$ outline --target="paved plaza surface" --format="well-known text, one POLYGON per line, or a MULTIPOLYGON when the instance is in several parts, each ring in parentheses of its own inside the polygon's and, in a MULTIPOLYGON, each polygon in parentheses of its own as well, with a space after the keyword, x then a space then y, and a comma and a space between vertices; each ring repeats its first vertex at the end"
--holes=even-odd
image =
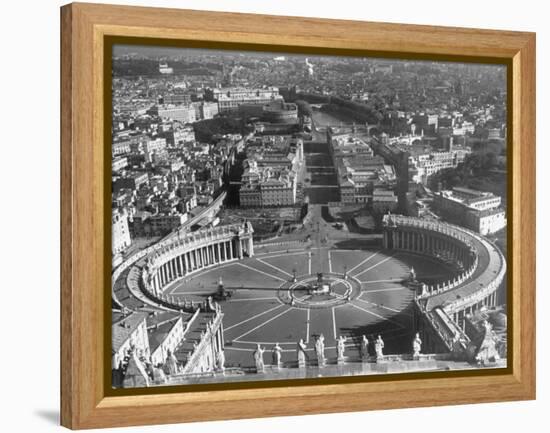
MULTIPOLYGON (((313 356, 313 343, 315 335, 324 334, 328 356, 335 356, 336 337, 347 336, 346 353, 351 356, 357 353, 359 340, 365 333, 370 340, 380 334, 386 343, 385 354, 408 351, 413 330, 412 306, 413 292, 402 282, 408 277, 410 268, 414 267, 419 279, 443 277, 449 272, 443 264, 422 256, 401 252, 397 253, 378 249, 340 249, 328 247, 290 248, 272 247, 264 248, 253 257, 207 269, 169 287, 165 293, 201 301, 215 293, 221 277, 224 287, 233 296, 220 302, 224 315, 224 332, 227 366, 254 366, 252 353, 258 343, 269 350, 278 342, 283 349, 282 362, 296 360, 295 347, 298 340, 304 339, 313 356), (288 291, 296 274, 296 282, 316 279, 318 272, 323 272, 326 280, 333 282, 333 295, 339 302, 332 302, 329 296, 319 296, 315 301, 291 304, 288 291), (344 271, 356 289, 349 299, 344 298, 344 271)), ((300 299, 308 296, 297 290, 293 295, 300 299)))

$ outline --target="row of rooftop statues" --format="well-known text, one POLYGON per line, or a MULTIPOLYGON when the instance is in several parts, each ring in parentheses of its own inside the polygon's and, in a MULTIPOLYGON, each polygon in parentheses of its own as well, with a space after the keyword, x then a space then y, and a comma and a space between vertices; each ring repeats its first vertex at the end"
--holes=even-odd
MULTIPOLYGON (((316 336, 314 346, 315 360, 320 368, 326 365, 327 359, 325 352, 325 338, 323 334, 316 336)), ((307 352, 308 348, 302 338, 297 342, 296 353, 298 367, 305 367, 310 358, 307 352)), ((336 343, 337 364, 341 364, 345 362, 346 358, 345 354, 347 337, 341 335, 337 338, 336 343)), ((264 354, 265 350, 259 343, 253 353, 256 370, 258 372, 263 372, 265 368, 264 359, 264 354)), ((385 343, 379 334, 377 338, 374 342, 374 361, 380 361, 384 359, 384 351, 385 343)), ((363 334, 360 345, 360 354, 362 362, 366 362, 372 359, 369 354, 369 347, 370 343, 366 335, 363 334)), ((283 350, 277 342, 272 349, 272 365, 276 367, 282 366, 282 354, 283 350)), ((422 345, 422 340, 417 332, 412 342, 412 354, 414 360, 419 358, 422 345)))
MULTIPOLYGON (((120 382, 118 386, 147 386, 151 383, 161 384, 167 382, 168 377, 181 374, 181 369, 176 358, 172 352, 168 350, 166 359, 163 364, 153 365, 151 361, 146 359, 139 351, 132 347, 128 352, 127 358, 113 369, 114 375, 119 369, 122 376, 113 382, 120 382), (125 382, 130 381, 135 382, 136 380, 145 382, 138 384, 125 382)), ((316 357, 312 359, 320 367, 324 367, 327 362, 325 351, 325 336, 321 334, 316 337, 313 349, 316 357)), ((297 363, 299 367, 304 368, 310 360, 306 343, 301 338, 296 347, 297 363)), ((341 366, 346 360, 345 354, 347 337, 339 336, 336 341, 337 364, 341 366)), ((265 370, 264 357, 265 350, 259 343, 253 354, 256 371, 260 373, 265 370)), ((385 345, 383 340, 379 334, 374 343, 374 361, 385 360, 383 350, 385 345)), ((372 359, 369 354, 369 347, 370 343, 367 337, 363 335, 360 344, 360 354, 362 362, 367 362, 372 359)), ((277 342, 271 352, 273 366, 278 368, 282 366, 282 356, 283 350, 277 342)), ((217 371, 221 373, 225 373, 225 355, 223 349, 216 352, 215 366, 217 371)), ((422 342, 417 332, 412 344, 413 359, 419 359, 422 342)))

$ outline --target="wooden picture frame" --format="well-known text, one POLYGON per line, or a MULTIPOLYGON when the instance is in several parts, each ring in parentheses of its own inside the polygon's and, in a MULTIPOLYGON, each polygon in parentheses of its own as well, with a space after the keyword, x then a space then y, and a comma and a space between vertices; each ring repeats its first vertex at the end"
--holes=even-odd
POLYGON ((74 429, 291 415, 535 399, 535 37, 532 33, 272 16, 74 3, 61 8, 61 400, 61 425, 74 429), (512 143, 509 187, 514 199, 508 210, 509 243, 514 246, 509 258, 511 303, 509 318, 509 338, 512 356, 508 358, 509 366, 501 375, 481 371, 469 375, 377 377, 362 381, 309 383, 298 386, 287 384, 272 386, 256 383, 225 389, 203 388, 189 392, 123 395, 109 395, 105 379, 107 371, 104 352, 107 321, 104 294, 105 282, 110 283, 110 263, 105 258, 106 227, 110 227, 109 195, 104 192, 110 168, 104 145, 104 94, 105 39, 110 36, 223 44, 302 50, 362 51, 384 57, 413 57, 423 59, 496 59, 508 65, 510 70, 511 107, 509 133, 512 143))

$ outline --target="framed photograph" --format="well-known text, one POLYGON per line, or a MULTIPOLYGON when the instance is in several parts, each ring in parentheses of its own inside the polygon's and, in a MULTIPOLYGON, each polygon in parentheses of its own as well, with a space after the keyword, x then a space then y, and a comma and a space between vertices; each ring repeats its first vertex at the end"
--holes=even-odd
POLYGON ((61 8, 61 166, 62 219, 61 224, 61 423, 74 429, 529 399, 535 399, 535 37, 530 33, 72 3, 61 8))

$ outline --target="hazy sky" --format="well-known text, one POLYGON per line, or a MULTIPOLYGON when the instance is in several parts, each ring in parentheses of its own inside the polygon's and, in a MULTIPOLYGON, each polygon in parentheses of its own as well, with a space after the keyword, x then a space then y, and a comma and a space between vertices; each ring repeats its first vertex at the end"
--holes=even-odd
MULTIPOLYGON (((336 57, 345 58, 377 60, 386 63, 398 63, 402 62, 415 63, 446 63, 452 65, 461 64, 457 62, 415 61, 407 60, 361 57, 335 56, 308 54, 301 54, 278 52, 224 50, 200 48, 175 48, 155 46, 125 45, 113 45, 113 57, 130 54, 136 54, 153 59, 157 59, 161 58, 165 59, 190 56, 191 57, 199 55, 209 55, 218 57, 227 56, 234 58, 236 56, 242 56, 242 58, 272 58, 282 56, 289 58, 299 58, 303 59, 307 57, 311 59, 328 59, 336 57)), ((501 68, 505 71, 505 66, 501 65, 495 65, 479 64, 484 67, 491 66, 495 68, 501 68)), ((475 66, 474 63, 469 65, 475 66)))

